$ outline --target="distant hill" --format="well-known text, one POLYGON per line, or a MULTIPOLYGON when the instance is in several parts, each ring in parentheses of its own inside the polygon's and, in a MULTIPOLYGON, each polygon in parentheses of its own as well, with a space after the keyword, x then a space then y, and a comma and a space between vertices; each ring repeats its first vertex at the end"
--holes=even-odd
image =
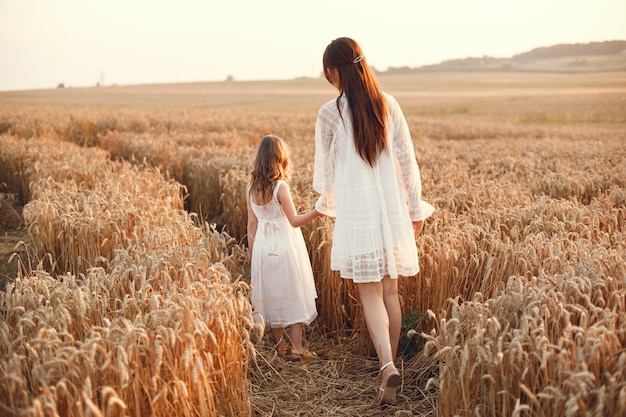
POLYGON ((587 72, 626 71, 626 40, 616 40, 581 44, 560 44, 548 47, 540 47, 527 52, 518 54, 508 58, 495 58, 487 56, 479 57, 471 57, 444 61, 438 64, 414 68, 406 67, 392 67, 380 74, 395 74, 421 72, 448 71, 533 71, 556 72, 587 72))

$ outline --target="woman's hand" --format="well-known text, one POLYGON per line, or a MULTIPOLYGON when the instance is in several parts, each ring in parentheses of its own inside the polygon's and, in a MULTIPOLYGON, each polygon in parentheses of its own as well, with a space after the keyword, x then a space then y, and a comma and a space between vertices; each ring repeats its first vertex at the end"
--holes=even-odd
POLYGON ((414 230, 414 234, 415 240, 421 234, 423 227, 423 220, 421 221, 414 221, 413 224, 414 230))

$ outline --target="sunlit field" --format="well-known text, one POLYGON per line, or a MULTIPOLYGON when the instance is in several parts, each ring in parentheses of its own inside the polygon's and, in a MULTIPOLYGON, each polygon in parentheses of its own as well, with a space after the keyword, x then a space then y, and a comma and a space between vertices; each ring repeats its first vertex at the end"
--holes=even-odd
POLYGON ((411 130, 422 177, 424 198, 437 208, 418 241, 421 270, 417 277, 401 278, 403 333, 397 364, 404 374, 396 406, 375 407, 378 365, 366 329, 355 286, 328 269, 333 219, 318 219, 303 227, 317 286, 319 318, 306 330, 306 345, 320 356, 316 362, 283 362, 251 309, 244 191, 258 141, 269 132, 285 139, 292 153, 292 191, 299 211, 311 209, 317 197, 312 187, 315 121, 318 108, 336 93, 323 79, 129 86, 0 92, 0 225, 2 238, 0 290, 0 416, 291 416, 295 415, 496 416, 626 416, 626 73, 562 74, 484 72, 380 76, 381 86, 399 100, 411 130))

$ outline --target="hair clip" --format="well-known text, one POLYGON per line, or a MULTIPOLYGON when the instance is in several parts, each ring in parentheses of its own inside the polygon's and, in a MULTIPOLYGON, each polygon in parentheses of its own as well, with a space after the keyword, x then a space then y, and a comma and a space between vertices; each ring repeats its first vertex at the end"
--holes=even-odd
POLYGON ((365 58, 361 55, 358 55, 352 62, 355 64, 360 62, 365 58))

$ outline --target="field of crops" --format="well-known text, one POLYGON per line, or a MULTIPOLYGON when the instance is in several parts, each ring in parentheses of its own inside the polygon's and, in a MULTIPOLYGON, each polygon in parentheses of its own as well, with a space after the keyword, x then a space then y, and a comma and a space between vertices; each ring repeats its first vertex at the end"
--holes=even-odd
POLYGON ((310 415, 483 416, 626 416, 626 73, 561 74, 495 73, 440 73, 380 77, 381 85, 399 100, 411 129, 422 176, 424 198, 437 207, 418 242, 421 270, 418 276, 400 280, 404 321, 399 364, 404 374, 397 404, 381 411, 374 406, 378 370, 354 286, 329 269, 332 219, 318 219, 303 228, 315 276, 319 316, 306 333, 306 342, 321 358, 311 363, 287 363, 278 358, 249 305, 250 285, 244 190, 258 140, 268 132, 283 137, 292 151, 294 201, 301 212, 312 207, 317 197, 312 187, 315 118, 318 107, 336 94, 322 79, 263 82, 233 82, 0 92, 0 247, 0 318, 0 414, 12 416, 272 416, 310 415))

